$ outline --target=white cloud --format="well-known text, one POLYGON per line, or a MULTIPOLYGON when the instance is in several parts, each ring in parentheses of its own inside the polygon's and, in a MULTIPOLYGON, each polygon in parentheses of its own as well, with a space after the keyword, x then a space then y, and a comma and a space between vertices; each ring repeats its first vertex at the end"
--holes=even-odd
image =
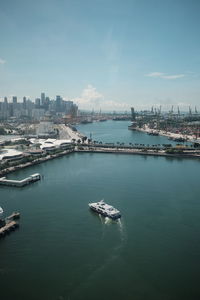
POLYGON ((157 72, 154 72, 147 74, 144 76, 153 77, 161 77, 165 74, 163 73, 157 72))
POLYGON ((7 62, 1 58, 0 59, 0 64, 5 64, 7 62))
POLYGON ((148 77, 159 78, 172 80, 185 77, 185 75, 183 74, 167 75, 169 74, 158 72, 154 72, 144 75, 148 77))
POLYGON ((162 76, 162 78, 167 79, 176 79, 185 77, 185 75, 183 74, 178 74, 176 75, 166 75, 162 76))
POLYGON ((95 87, 89 84, 82 92, 81 96, 70 100, 74 101, 74 102, 78 105, 80 109, 92 110, 92 109, 96 110, 100 109, 105 110, 125 110, 130 108, 130 105, 111 100, 105 100, 105 98, 100 92, 99 93, 95 87))

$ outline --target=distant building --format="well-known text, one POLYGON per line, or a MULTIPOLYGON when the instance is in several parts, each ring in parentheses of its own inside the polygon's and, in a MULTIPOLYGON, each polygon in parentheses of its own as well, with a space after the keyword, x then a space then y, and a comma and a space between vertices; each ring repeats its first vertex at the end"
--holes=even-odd
POLYGON ((41 98, 36 98, 34 103, 29 99, 23 96, 22 102, 18 101, 17 96, 13 96, 10 104, 5 96, 3 101, 0 105, 0 120, 6 120, 15 117, 15 119, 26 118, 37 120, 39 120, 43 117, 46 112, 51 112, 55 116, 59 118, 65 115, 69 116, 71 118, 77 117, 78 113, 78 106, 73 103, 73 101, 64 101, 60 95, 56 95, 56 100, 50 100, 50 98, 45 96, 45 93, 41 93, 41 98))
POLYGON ((44 106, 45 104, 45 93, 41 93, 41 105, 44 106))
POLYGON ((35 106, 36 108, 40 108, 40 98, 36 98, 35 101, 35 106))
POLYGON ((38 121, 43 117, 45 113, 45 109, 43 108, 35 108, 33 109, 32 110, 32 117, 33 119, 38 121))
POLYGON ((61 96, 57 95, 56 98, 56 112, 61 112, 62 110, 62 100, 61 96))
POLYGON ((17 97, 15 96, 13 96, 12 99, 13 104, 17 104, 17 97))
POLYGON ((26 109, 26 97, 23 97, 23 109, 26 109))
POLYGON ((54 125, 53 120, 51 114, 47 112, 43 117, 41 120, 36 132, 36 133, 39 137, 52 136, 56 135, 56 132, 54 130, 54 125))

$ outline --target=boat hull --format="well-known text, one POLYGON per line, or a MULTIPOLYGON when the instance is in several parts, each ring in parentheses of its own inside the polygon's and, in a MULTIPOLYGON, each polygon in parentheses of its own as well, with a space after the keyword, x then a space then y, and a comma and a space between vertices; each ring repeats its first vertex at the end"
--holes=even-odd
POLYGON ((117 219, 121 218, 121 214, 118 214, 115 216, 110 215, 105 212, 99 210, 91 206, 89 206, 91 210, 97 213, 103 215, 101 216, 107 217, 113 220, 117 220, 117 219))

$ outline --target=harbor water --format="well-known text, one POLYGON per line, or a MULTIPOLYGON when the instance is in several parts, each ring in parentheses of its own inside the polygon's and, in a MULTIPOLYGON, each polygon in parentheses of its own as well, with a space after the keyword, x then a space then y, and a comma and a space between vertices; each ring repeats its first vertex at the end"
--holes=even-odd
MULTIPOLYGON (((7 178, 22 179, 34 173, 39 173, 44 176, 42 180, 23 188, 0 187, 0 205, 7 216, 15 210, 21 212, 20 229, 0 240, 0 296, 2 300, 20 299, 39 300, 68 300, 93 299, 176 300, 200 299, 199 277, 200 245, 200 207, 199 190, 200 164, 199 160, 117 154, 75 153, 12 173, 7 178), (121 211, 122 217, 120 221, 113 222, 90 211, 87 203, 103 199, 121 211)), ((142 133, 128 131, 125 122, 99 122, 99 130, 96 134, 95 124, 79 125, 79 130, 85 134, 92 130, 96 140, 109 142, 111 137, 106 136, 113 125, 113 141, 142 143, 147 138, 153 144, 165 138, 148 136, 142 133)))
MULTIPOLYGON (((155 136, 149 135, 144 132, 141 132, 132 130, 128 130, 128 126, 132 123, 129 121, 115 121, 109 120, 105 122, 98 122, 82 124, 75 127, 89 138, 90 136, 94 140, 103 142, 107 143, 111 142, 116 144, 117 142, 126 144, 133 143, 149 145, 158 144, 162 145, 163 144, 177 144, 177 142, 170 140, 164 136, 155 136)), ((187 144, 191 144, 188 141, 187 144)))

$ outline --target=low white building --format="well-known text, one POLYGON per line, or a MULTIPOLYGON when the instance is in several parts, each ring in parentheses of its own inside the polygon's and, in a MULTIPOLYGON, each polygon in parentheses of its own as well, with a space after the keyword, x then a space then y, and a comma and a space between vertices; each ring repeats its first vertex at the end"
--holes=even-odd
POLYGON ((3 149, 2 153, 1 151, 0 154, 0 161, 5 160, 5 159, 9 161, 18 160, 22 158, 23 158, 23 152, 18 151, 14 149, 3 149))

